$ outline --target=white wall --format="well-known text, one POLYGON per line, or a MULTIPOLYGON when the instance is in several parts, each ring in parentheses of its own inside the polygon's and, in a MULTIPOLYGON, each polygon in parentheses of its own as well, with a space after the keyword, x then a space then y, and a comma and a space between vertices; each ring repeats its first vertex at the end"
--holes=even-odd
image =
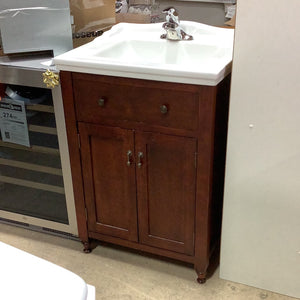
POLYGON ((283 1, 279 0, 239 0, 237 8, 236 33, 235 38, 230 107, 223 222, 222 235, 220 276, 222 278, 300 298, 300 39, 299 20, 300 0, 283 1))

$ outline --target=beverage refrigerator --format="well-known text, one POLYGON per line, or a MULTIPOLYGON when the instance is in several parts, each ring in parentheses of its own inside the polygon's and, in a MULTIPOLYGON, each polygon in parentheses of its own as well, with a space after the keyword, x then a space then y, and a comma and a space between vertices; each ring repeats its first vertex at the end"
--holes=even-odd
POLYGON ((77 227, 71 175, 61 91, 59 84, 53 88, 48 88, 43 81, 43 75, 49 68, 55 75, 55 67, 51 66, 51 56, 45 53, 30 55, 0 56, 0 111, 1 115, 0 124, 1 128, 0 145, 0 221, 33 228, 40 230, 73 236, 77 236, 77 227), (23 117, 26 121, 22 125, 17 115, 8 104, 16 104, 24 107, 23 117), (14 120, 7 120, 10 116, 14 120))

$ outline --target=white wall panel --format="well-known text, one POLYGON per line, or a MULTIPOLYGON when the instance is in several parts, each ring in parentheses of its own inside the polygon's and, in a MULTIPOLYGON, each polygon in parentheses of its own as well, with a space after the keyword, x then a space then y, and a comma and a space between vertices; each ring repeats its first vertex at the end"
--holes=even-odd
POLYGON ((230 106, 223 221, 220 276, 222 278, 300 298, 300 37, 299 22, 300 0, 283 1, 279 0, 239 0, 237 6, 237 15, 230 106))

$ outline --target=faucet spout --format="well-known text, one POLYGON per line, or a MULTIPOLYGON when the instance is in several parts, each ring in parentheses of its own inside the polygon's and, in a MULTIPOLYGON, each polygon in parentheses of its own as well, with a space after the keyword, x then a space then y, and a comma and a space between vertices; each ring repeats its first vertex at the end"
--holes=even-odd
POLYGON ((174 41, 187 40, 193 40, 193 36, 190 35, 185 32, 180 25, 180 23, 178 15, 178 11, 173 7, 168 7, 162 11, 166 16, 166 21, 162 26, 166 31, 166 33, 159 36, 163 39, 166 39, 174 41))

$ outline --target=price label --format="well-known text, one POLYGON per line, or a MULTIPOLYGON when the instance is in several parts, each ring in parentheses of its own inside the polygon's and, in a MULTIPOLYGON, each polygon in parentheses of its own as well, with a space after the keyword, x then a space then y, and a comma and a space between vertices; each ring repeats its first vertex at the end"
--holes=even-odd
POLYGON ((30 147, 26 114, 25 105, 23 101, 15 100, 5 98, 0 101, 0 125, 2 140, 5 142, 9 142, 25 146, 30 147))
POLYGON ((16 119, 16 116, 14 114, 6 112, 3 112, 3 118, 6 119, 4 118, 8 119, 6 118, 11 119, 13 119, 11 120, 16 119))

